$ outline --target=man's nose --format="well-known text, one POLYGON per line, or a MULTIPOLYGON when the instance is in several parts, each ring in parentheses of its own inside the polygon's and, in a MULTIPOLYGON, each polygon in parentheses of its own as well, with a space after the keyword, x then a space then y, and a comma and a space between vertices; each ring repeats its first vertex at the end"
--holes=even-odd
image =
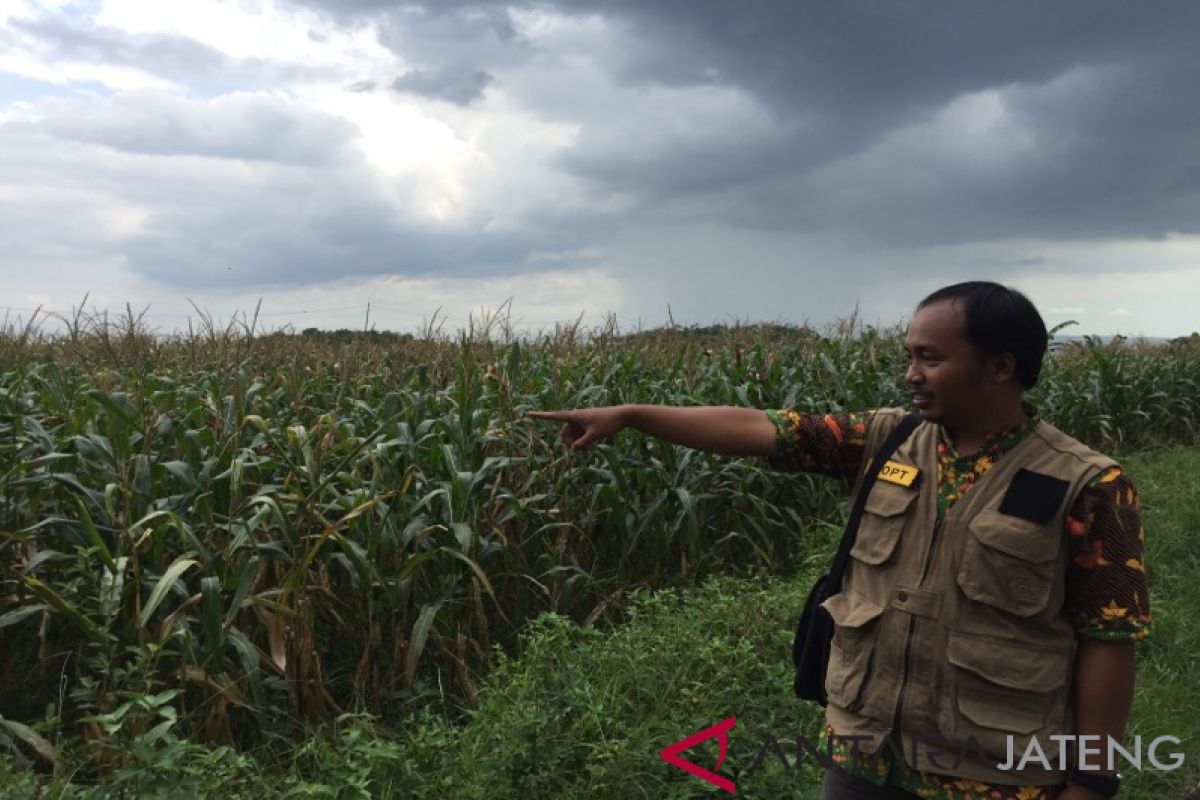
POLYGON ((915 385, 923 383, 923 376, 918 368, 915 360, 909 363, 905 375, 906 384, 915 385))

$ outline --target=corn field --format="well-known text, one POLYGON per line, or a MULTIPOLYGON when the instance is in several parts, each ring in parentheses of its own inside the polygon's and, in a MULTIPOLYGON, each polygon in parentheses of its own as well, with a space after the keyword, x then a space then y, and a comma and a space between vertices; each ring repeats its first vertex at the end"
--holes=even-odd
MULTIPOLYGON (((526 419, 524 411, 621 403, 719 404, 833 410, 906 404, 901 333, 848 324, 828 332, 771 326, 620 332, 563 327, 538 337, 517 337, 492 323, 452 336, 270 334, 207 325, 185 337, 153 337, 132 317, 119 325, 96 319, 54 335, 12 326, 0 333, 0 672, 0 753, 22 741, 50 759, 58 741, 79 741, 98 770, 121 761, 123 752, 175 735, 244 747, 351 710, 393 716, 418 706, 471 707, 495 646, 508 647, 522 623, 549 609, 588 624, 611 617, 634 587, 689 584, 710 573, 788 573, 809 559, 811 533, 837 523, 843 487, 811 476, 774 474, 763 462, 708 456, 627 432, 589 454, 564 453, 555 426, 526 419)), ((1033 397, 1047 419, 1095 446, 1117 451, 1164 441, 1195 441, 1200 430, 1200 340, 1158 345, 1083 340, 1057 348, 1033 397)))

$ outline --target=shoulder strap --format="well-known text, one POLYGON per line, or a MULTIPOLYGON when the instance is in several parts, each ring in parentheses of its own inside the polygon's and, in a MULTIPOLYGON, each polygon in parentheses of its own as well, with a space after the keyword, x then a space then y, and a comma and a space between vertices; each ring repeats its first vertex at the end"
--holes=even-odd
POLYGON ((854 544, 867 498, 882 467, 919 424, 922 420, 919 414, 910 414, 902 419, 890 433, 873 457, 868 470, 855 497, 843 536, 828 577, 833 586, 840 587, 843 575, 847 565, 850 551, 854 544))

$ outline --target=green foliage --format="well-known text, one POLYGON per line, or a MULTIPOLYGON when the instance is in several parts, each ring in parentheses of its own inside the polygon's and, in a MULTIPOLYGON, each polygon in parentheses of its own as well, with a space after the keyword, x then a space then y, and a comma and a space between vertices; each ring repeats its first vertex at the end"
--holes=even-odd
POLYGON ((394 777, 401 763, 411 756, 398 742, 382 734, 367 716, 344 715, 336 721, 334 737, 311 737, 294 751, 291 774, 295 776, 279 793, 286 798, 328 798, 332 800, 370 800, 386 797, 414 796, 408 789, 400 790, 394 777))
MULTIPOLYGON (((28 770, 15 770, 9 761, 0 756, 0 788, 4 797, 18 800, 51 797, 73 800, 104 800, 115 797, 182 800, 186 798, 219 796, 231 800, 260 800, 274 790, 275 782, 260 774, 257 765, 250 757, 223 746, 212 748, 168 735, 159 737, 154 743, 134 742, 134 750, 123 766, 103 776, 101 781, 93 783, 77 780, 82 776, 61 770, 54 778, 39 776, 28 770)), ((79 763, 84 756, 68 751, 64 756, 64 763, 79 763)))
MULTIPOLYGON (((477 685, 527 622, 549 612, 576 621, 621 618, 639 587, 690 587, 716 574, 755 576, 803 571, 842 505, 841 487, 804 475, 779 475, 754 460, 722 459, 626 433, 588 455, 564 453, 552 427, 523 418, 524 410, 629 402, 841 409, 905 404, 899 332, 849 326, 829 334, 779 327, 651 331, 628 337, 565 328, 531 341, 486 329, 445 337, 253 335, 206 326, 191 337, 171 340, 147 335, 131 317, 125 326, 73 327, 64 338, 0 335, 0 671, 9 677, 0 691, 5 716, 56 746, 78 744, 80 778, 110 777, 201 740, 245 752, 354 711, 390 718, 422 708, 485 708, 477 685)), ((1036 397, 1048 419, 1097 446, 1126 449, 1162 439, 1195 439, 1200 418, 1200 347, 1189 339, 1157 347, 1086 339, 1052 355, 1036 397)), ((48 763, 26 741, 8 749, 48 763)))
MULTIPOLYGON (((449 747, 449 764, 471 764, 455 774, 456 797, 635 797, 680 798, 720 793, 658 758, 661 748, 731 716, 737 716, 724 771, 737 781, 739 795, 755 797, 802 797, 819 782, 819 770, 812 758, 784 767, 773 754, 754 766, 755 757, 769 734, 777 737, 791 762, 797 733, 816 740, 817 709, 794 701, 787 658, 794 613, 802 605, 808 586, 801 582, 773 585, 725 579, 685 593, 634 594, 626 623, 607 634, 577 625, 558 615, 545 615, 531 626, 519 659, 502 658, 482 693, 480 707, 449 747)), ((687 752, 687 757, 710 766, 717 762, 716 739, 687 752)), ((444 774, 410 763, 403 783, 440 778, 444 774)))
MULTIPOLYGON (((138 763, 95 787, 61 782, 46 785, 0 761, 0 786, 7 798, 116 796, 126 787, 130 796, 170 796, 171 787, 182 786, 197 795, 239 798, 347 797, 562 798, 723 797, 724 793, 660 761, 659 750, 689 734, 736 714, 723 773, 736 781, 739 797, 815 798, 818 773, 810 756, 795 764, 795 735, 816 736, 818 711, 790 695, 790 629, 812 579, 831 554, 839 529, 829 524, 815 533, 810 560, 793 579, 712 579, 688 591, 633 592, 624 623, 607 630, 579 626, 561 615, 543 614, 526 628, 518 657, 497 653, 495 670, 481 683, 479 707, 458 723, 426 708, 383 730, 365 716, 341 717, 332 732, 317 731, 279 759, 250 762, 226 748, 207 751, 186 742, 172 741, 154 776, 138 763), (772 751, 754 765, 768 734, 776 736, 789 763, 783 765, 772 751)), ((1130 455, 1124 465, 1142 490, 1154 627, 1151 636, 1139 645, 1138 687, 1128 736, 1178 735, 1187 758, 1182 770, 1162 774, 1129 770, 1123 795, 1138 800, 1184 799, 1200 780, 1200 725, 1188 699, 1200 679, 1199 588, 1194 579, 1196 560, 1190 534, 1200 525, 1200 497, 1193 476, 1200 467, 1200 450, 1182 449, 1130 455)), ((689 759, 711 767, 718 759, 714 740, 687 752, 689 759)), ((67 753, 64 766, 79 762, 80 754, 67 753)))
POLYGON ((1153 444, 1194 442, 1200 434, 1200 336, 1159 345, 1131 343, 1119 336, 1106 343, 1092 336, 1083 340, 1063 345, 1047 361, 1044 378, 1032 395, 1053 423, 1081 440, 1105 451, 1124 451, 1153 444))

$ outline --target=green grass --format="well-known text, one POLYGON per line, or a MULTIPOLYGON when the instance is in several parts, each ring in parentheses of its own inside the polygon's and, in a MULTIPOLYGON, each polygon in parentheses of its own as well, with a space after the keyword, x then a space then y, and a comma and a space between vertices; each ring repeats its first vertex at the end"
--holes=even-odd
MULTIPOLYGON (((724 773, 735 778, 741 797, 805 797, 820 775, 811 759, 791 770, 770 757, 755 770, 749 768, 765 738, 773 734, 790 754, 797 732, 815 737, 817 709, 797 702, 792 695, 788 658, 792 621, 808 590, 804 585, 721 579, 687 593, 666 592, 637 598, 629 621, 610 632, 581 629, 560 617, 545 617, 536 624, 520 658, 504 662, 487 685, 480 708, 456 741, 451 762, 473 765, 457 773, 454 794, 460 797, 543 797, 684 798, 722 793, 664 762, 657 755, 663 747, 734 715, 724 773)), ((718 761, 716 739, 687 752, 687 757, 710 767, 718 761)))
POLYGON ((1182 797, 1187 786, 1200 794, 1200 642, 1200 557, 1196 537, 1200 522, 1200 449, 1174 449, 1127 455, 1123 464, 1140 489, 1146 538, 1146 555, 1153 621, 1152 634, 1138 646, 1138 679, 1132 718, 1128 730, 1128 736, 1140 734, 1147 742, 1158 736, 1172 735, 1184 740, 1179 749, 1187 754, 1181 770, 1160 776, 1147 771, 1130 777, 1130 797, 1151 798, 1182 797))

